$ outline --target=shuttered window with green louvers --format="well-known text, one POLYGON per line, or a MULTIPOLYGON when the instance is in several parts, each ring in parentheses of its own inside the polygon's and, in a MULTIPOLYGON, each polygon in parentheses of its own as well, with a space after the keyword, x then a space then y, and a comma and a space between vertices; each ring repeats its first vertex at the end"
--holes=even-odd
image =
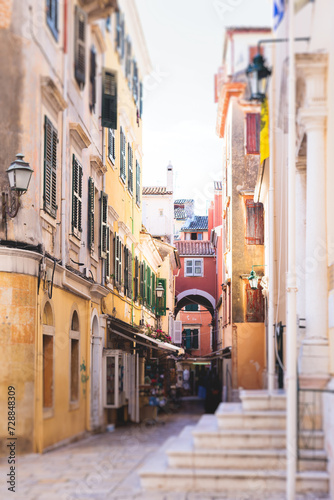
POLYGON ((90 65, 89 86, 90 86, 89 91, 89 103, 90 111, 95 113, 96 95, 96 54, 95 47, 91 47, 90 52, 90 65))
POLYGON ((108 220, 108 196, 105 192, 101 192, 100 203, 100 233, 101 237, 100 246, 100 254, 101 258, 106 259, 107 249, 107 232, 108 226, 107 228, 108 220))
POLYGON ((135 257, 134 272, 134 300, 136 301, 138 300, 139 292, 139 262, 137 257, 135 257))
POLYGON ((82 227, 82 188, 83 168, 74 155, 73 154, 72 175, 72 232, 77 238, 81 239, 82 227))
POLYGON ((57 131, 49 119, 45 115, 44 132, 44 182, 43 205, 44 210, 54 218, 56 218, 57 210, 57 158, 57 148, 58 138, 57 131))
POLYGON ((156 309, 156 314, 160 316, 165 316, 166 314, 166 294, 167 288, 166 283, 166 279, 161 278, 157 278, 157 286, 160 282, 164 289, 164 292, 163 297, 159 298, 157 298, 156 309))
POLYGON ((119 283, 119 237, 115 232, 114 241, 114 275, 115 283, 119 283))
POLYGON ((101 120, 102 122, 102 126, 108 128, 113 129, 117 129, 117 73, 109 69, 104 68, 102 75, 102 116, 101 120))
POLYGON ((132 282, 132 274, 133 276, 132 269, 132 264, 133 266, 132 258, 132 254, 130 250, 128 250, 128 279, 127 296, 130 298, 132 298, 133 294, 132 287, 133 283, 132 282))
POLYGON ((94 249, 95 235, 94 225, 95 220, 95 184, 93 178, 90 177, 88 181, 88 246, 91 251, 95 250, 94 249))
POLYGON ((131 147, 130 143, 128 143, 128 189, 131 194, 133 193, 133 151, 131 147))
POLYGON ((105 269, 105 279, 106 283, 109 283, 110 277, 110 230, 108 226, 107 228, 107 246, 106 250, 105 269))
POLYGON ((145 260, 143 263, 143 304, 146 305, 147 303, 147 266, 145 260))
POLYGON ((126 140, 124 132, 121 126, 120 135, 120 175, 121 179, 125 182, 126 178, 126 140))
POLYGON ((124 285, 124 291, 127 296, 128 292, 128 249, 125 245, 124 250, 124 275, 123 279, 124 285))
POLYGON ((142 118, 143 108, 143 86, 142 82, 140 82, 139 87, 140 96, 139 99, 139 114, 140 118, 142 118))
POLYGON ((140 180, 140 175, 141 177, 140 170, 140 165, 138 161, 136 159, 136 202, 138 206, 140 205, 141 197, 141 192, 140 185, 141 187, 140 180))
POLYGON ((135 60, 133 60, 133 74, 132 91, 135 103, 137 104, 138 100, 138 69, 137 64, 135 60))
POLYGON ((144 298, 144 263, 141 263, 140 266, 140 288, 141 304, 143 304, 144 298))
POLYGON ((74 52, 75 56, 75 78, 81 89, 85 86, 86 71, 86 38, 87 16, 85 12, 76 4, 75 11, 75 48, 74 52))
POLYGON ((146 281, 147 293, 146 291, 147 305, 149 307, 151 307, 151 301, 152 297, 151 296, 151 271, 150 267, 147 267, 146 274, 146 281))
POLYGON ((58 41, 58 11, 59 13, 58 6, 58 0, 48 0, 46 1, 47 13, 47 23, 56 41, 58 41))
POLYGON ((126 40, 126 45, 125 43, 126 50, 125 71, 126 77, 128 81, 128 85, 131 90, 131 83, 132 85, 131 78, 131 64, 132 60, 131 57, 132 53, 132 49, 131 42, 129 36, 128 36, 126 40))
POLYGON ((152 273, 152 289, 151 287, 152 293, 152 302, 151 300, 152 311, 155 311, 156 307, 156 290, 155 292, 156 286, 156 277, 154 273, 152 273))
POLYGON ((108 156, 113 165, 115 164, 116 156, 115 136, 115 132, 114 130, 109 128, 108 131, 108 156))

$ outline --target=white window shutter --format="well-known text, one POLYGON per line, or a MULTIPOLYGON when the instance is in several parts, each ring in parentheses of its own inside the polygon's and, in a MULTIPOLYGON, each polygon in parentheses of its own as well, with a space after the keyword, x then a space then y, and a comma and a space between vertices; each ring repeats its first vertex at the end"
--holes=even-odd
POLYGON ((174 338, 173 343, 177 344, 181 344, 182 342, 182 321, 174 321, 174 338))
POLYGON ((170 315, 169 318, 168 332, 170 337, 171 337, 171 342, 174 343, 174 320, 172 315, 170 315))

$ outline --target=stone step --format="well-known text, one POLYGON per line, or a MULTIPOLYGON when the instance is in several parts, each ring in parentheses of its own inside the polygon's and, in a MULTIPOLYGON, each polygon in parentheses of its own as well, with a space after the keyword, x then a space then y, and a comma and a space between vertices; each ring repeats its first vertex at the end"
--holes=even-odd
MULTIPOLYGON (((258 499, 264 497, 269 493, 280 492, 284 492, 286 488, 286 476, 285 471, 263 470, 259 471, 224 469, 220 468, 212 469, 174 468, 158 467, 157 462, 149 467, 145 466, 140 472, 141 483, 144 489, 157 491, 176 492, 188 491, 195 492, 221 492, 233 494, 233 498, 239 498, 236 492, 247 492, 247 499, 258 499)), ((296 481, 296 488, 298 493, 309 494, 323 494, 328 492, 329 484, 329 476, 327 472, 320 471, 308 472, 297 472, 296 481)))
MULTIPOLYGON (((285 449, 286 445, 286 432, 282 429, 277 430, 269 429, 240 429, 220 429, 216 423, 216 426, 200 428, 196 426, 192 433, 194 441, 195 449, 280 449, 285 449)), ((324 448, 324 435, 322 431, 315 431, 312 442, 313 448, 320 450, 324 448)), ((304 433, 301 433, 300 442, 301 447, 305 447, 304 433)))
POLYGON ((269 394, 268 391, 254 390, 255 391, 247 390, 240 390, 240 397, 242 405, 244 411, 250 411, 273 410, 286 410, 286 396, 285 391, 281 390, 276 390, 269 394))
POLYGON ((218 420, 218 426, 222 429, 285 429, 286 425, 286 410, 253 410, 243 411, 242 404, 228 403, 221 403, 218 408, 215 414, 218 420))

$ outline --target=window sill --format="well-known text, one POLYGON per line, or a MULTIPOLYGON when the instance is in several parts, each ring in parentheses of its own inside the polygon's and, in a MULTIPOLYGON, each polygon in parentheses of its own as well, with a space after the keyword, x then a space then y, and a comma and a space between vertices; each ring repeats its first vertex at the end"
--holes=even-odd
POLYGON ((43 419, 47 419, 55 417, 54 416, 54 408, 43 408, 43 419))
POLYGON ((73 233, 70 233, 69 236, 69 241, 72 243, 79 249, 81 248, 81 240, 76 237, 73 233))
POLYGON ((57 224, 56 218, 54 218, 50 215, 43 209, 41 209, 40 212, 40 217, 45 221, 51 226, 55 229, 57 224))

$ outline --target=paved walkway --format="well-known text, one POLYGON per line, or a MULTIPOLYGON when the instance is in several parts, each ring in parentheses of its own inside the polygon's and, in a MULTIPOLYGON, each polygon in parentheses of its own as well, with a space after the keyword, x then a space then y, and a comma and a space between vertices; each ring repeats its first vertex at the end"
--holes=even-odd
MULTIPOLYGON (((149 456, 154 452, 171 436, 179 434, 185 425, 195 425, 203 410, 197 401, 189 401, 181 412, 159 418, 164 424, 147 427, 143 425, 131 425, 118 428, 113 432, 93 436, 79 442, 42 455, 33 454, 20 457, 17 466, 17 487, 15 493, 9 492, 6 485, 6 475, 8 471, 8 464, 2 462, 0 466, 0 499, 33 500, 171 500, 247 500, 247 494, 236 495, 232 498, 223 494, 205 493, 164 493, 146 492, 141 490, 138 471, 149 456)), ((285 497, 269 496, 270 500, 281 500, 285 497)))

